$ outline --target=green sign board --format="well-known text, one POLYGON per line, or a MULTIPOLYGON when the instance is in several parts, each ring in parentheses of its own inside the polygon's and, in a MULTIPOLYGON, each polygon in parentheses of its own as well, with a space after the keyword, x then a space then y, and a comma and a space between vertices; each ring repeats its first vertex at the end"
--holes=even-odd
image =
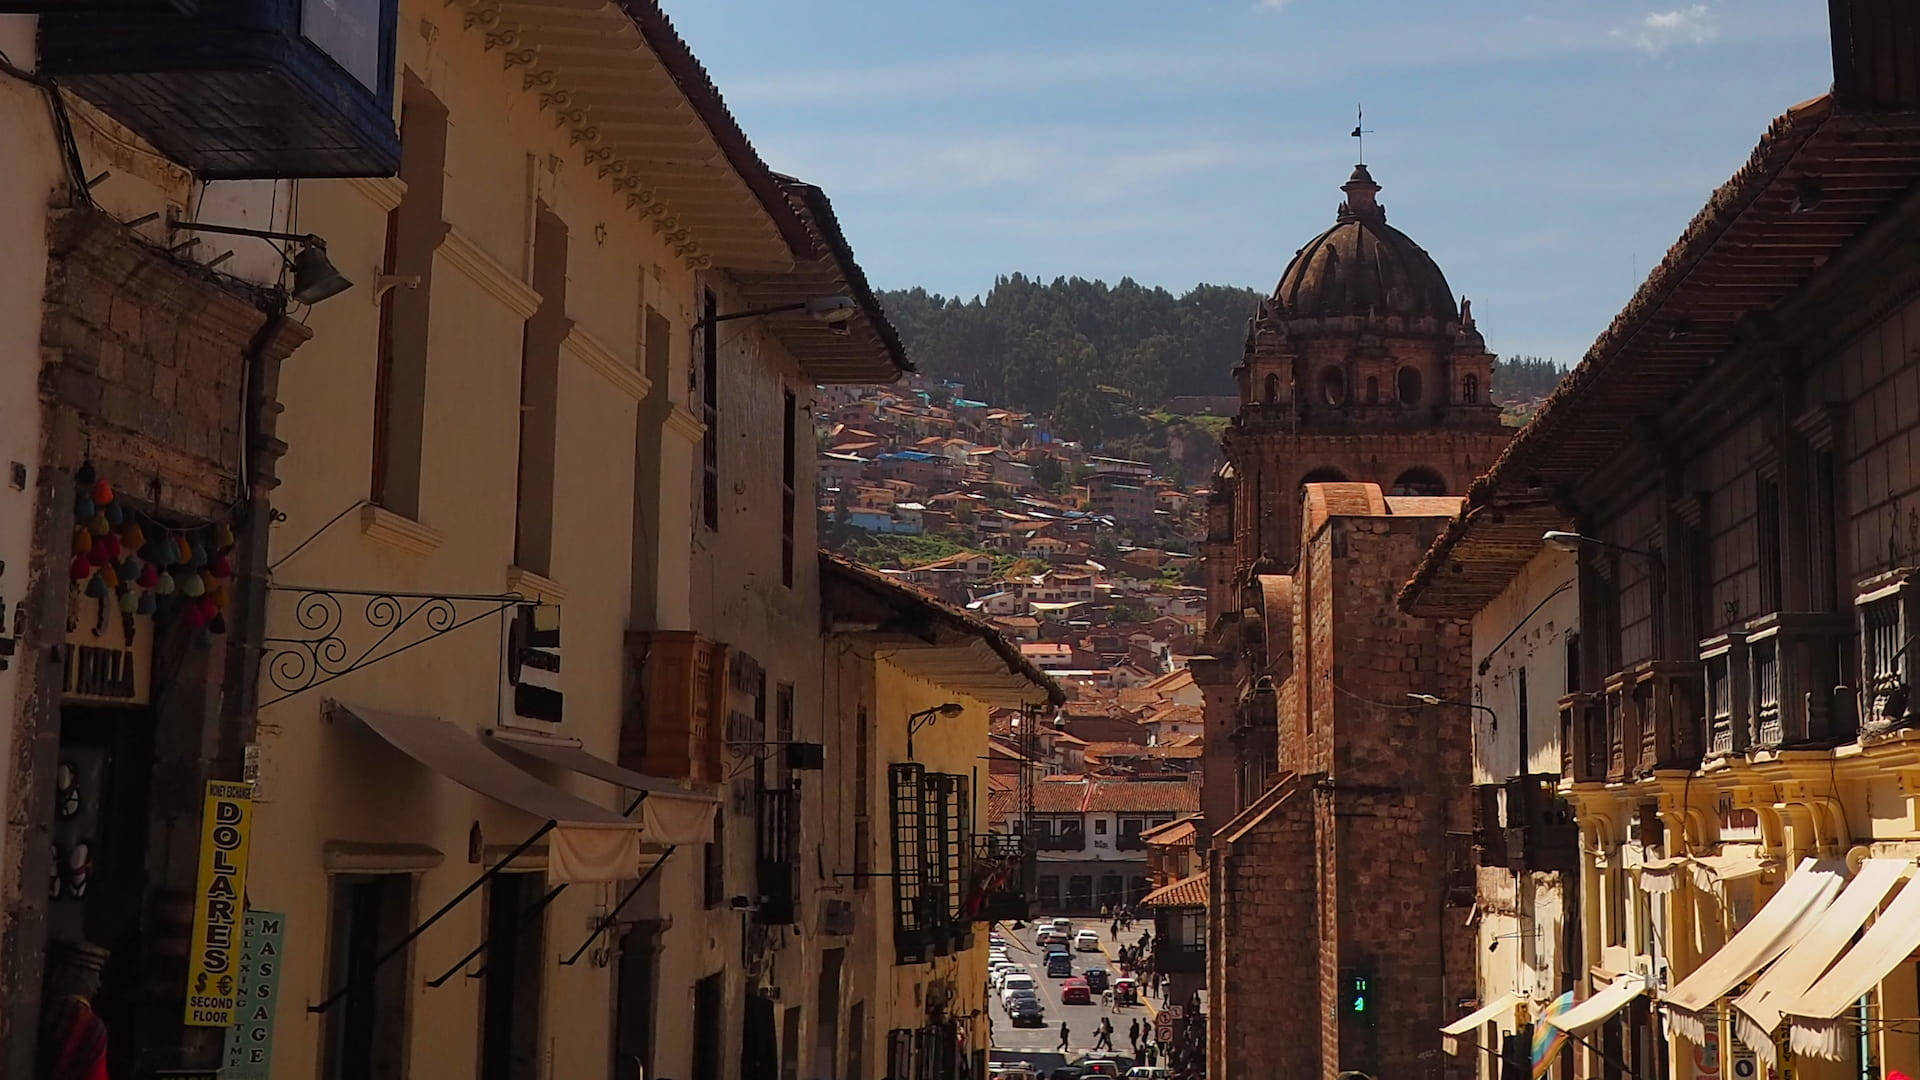
POLYGON ((220 1080, 268 1080, 271 1063, 274 1020, 276 1016, 282 954, 284 943, 284 913, 249 909, 245 914, 240 966, 239 994, 233 1024, 228 1028, 220 1080))

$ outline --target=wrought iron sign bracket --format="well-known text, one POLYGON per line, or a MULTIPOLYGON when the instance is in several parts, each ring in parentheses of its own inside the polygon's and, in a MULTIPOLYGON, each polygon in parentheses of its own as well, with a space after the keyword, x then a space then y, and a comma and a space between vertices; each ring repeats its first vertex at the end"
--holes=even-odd
POLYGON ((269 592, 296 594, 292 609, 299 636, 263 636, 262 666, 279 695, 261 702, 261 709, 365 668, 477 622, 538 601, 518 593, 488 594, 421 593, 268 585, 269 592))

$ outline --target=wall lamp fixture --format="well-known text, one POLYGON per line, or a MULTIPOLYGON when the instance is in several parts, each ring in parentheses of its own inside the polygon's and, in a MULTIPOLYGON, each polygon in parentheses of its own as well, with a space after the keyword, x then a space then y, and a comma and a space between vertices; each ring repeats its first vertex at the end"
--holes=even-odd
POLYGON ((732 320, 788 312, 803 311, 814 320, 832 325, 842 324, 852 319, 859 309, 853 299, 846 296, 827 296, 791 303, 749 309, 700 319, 695 327, 703 329, 715 324, 732 320))
POLYGON ((293 274, 293 284, 289 294, 294 300, 307 305, 312 305, 352 288, 353 283, 334 266, 327 257, 325 241, 317 235, 291 233, 189 221, 169 217, 168 232, 192 231, 284 241, 299 245, 299 251, 290 258, 282 251, 276 250, 293 274))
POLYGON ((913 744, 913 736, 920 730, 941 717, 955 717, 964 713, 964 706, 956 702, 948 702, 909 714, 907 721, 907 756, 910 760, 914 757, 913 744))
POLYGON ((1498 723, 1498 714, 1490 707, 1478 703, 1440 698, 1436 695, 1421 693, 1410 693, 1406 696, 1418 703, 1431 706, 1452 705, 1482 711, 1490 716, 1492 729, 1497 731, 1498 723))
POLYGON ((1543 533, 1541 540, 1544 545, 1559 551, 1577 554, 1583 545, 1587 545, 1636 555, 1656 561, 1660 560, 1660 555, 1654 551, 1625 546, 1582 534, 1558 530, 1550 530, 1543 533))

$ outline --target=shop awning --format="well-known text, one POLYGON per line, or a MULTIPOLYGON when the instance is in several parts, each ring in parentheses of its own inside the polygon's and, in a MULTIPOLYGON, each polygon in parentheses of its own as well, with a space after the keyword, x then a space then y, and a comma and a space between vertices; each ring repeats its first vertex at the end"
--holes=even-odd
POLYGON ((1736 1034, 1763 1059, 1771 1061, 1774 1055, 1773 1032, 1781 1020, 1781 1005, 1793 1002, 1825 972, 1912 864, 1908 859, 1867 859, 1836 900, 1825 910, 1809 931, 1758 977, 1746 993, 1733 1001, 1731 1015, 1736 1034))
POLYGON ((1678 1031, 1698 1045, 1706 1040, 1707 1014, 1719 998, 1770 962, 1807 934, 1841 891, 1845 883, 1843 863, 1808 859, 1803 862, 1768 902, 1733 937, 1663 996, 1678 1031))
POLYGON ((1574 1035, 1578 1035, 1605 1022, 1636 998, 1645 993, 1647 988, 1646 978, 1638 975, 1624 976, 1563 1012, 1543 1017, 1545 1023, 1574 1035))
POLYGON ((1771 860, 1756 854, 1724 854, 1697 858, 1691 864, 1695 888, 1707 893, 1717 885, 1760 876, 1768 869, 1771 860))
POLYGON ((1510 1018, 1513 1010, 1520 999, 1511 994, 1504 994, 1473 1012, 1440 1028, 1443 1050, 1450 1055, 1458 1055, 1462 1041, 1473 1046, 1480 1026, 1487 1022, 1503 1016, 1510 1018))
POLYGON ((1675 888, 1679 880, 1679 875, 1689 860, 1684 855, 1668 858, 1648 859, 1637 868, 1640 889, 1649 893, 1662 894, 1670 892, 1675 888))
POLYGON ((1909 880, 1855 944, 1797 1000, 1782 1007, 1790 1026, 1790 1044, 1795 1053, 1839 1060, 1853 1036, 1839 1018, 1920 947, 1920 880, 1909 880))
POLYGON ((406 715, 336 703, 331 713, 335 720, 357 724, 428 768, 461 785, 552 825, 548 833, 548 882, 600 882, 629 880, 639 876, 641 868, 641 824, 548 784, 508 762, 468 732, 436 717, 406 715))
POLYGON ((574 741, 558 741, 496 729, 483 736, 485 743, 507 754, 508 758, 522 754, 646 796, 638 804, 646 842, 662 845, 687 845, 711 842, 716 798, 688 790, 667 779, 640 774, 586 751, 574 741))

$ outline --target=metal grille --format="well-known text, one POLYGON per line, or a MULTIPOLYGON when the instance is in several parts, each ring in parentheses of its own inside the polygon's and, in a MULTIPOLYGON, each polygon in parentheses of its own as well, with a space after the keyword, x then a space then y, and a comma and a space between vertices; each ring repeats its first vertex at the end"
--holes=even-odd
POLYGON ((894 939, 897 963, 916 963, 925 959, 925 927, 922 917, 923 868, 922 864, 924 769, 917 763, 903 762, 890 765, 893 862, 894 939))
POLYGON ((951 917, 948 901, 948 860, 946 828, 951 794, 950 775, 937 773, 926 773, 922 783, 921 854, 920 927, 925 939, 936 952, 944 951, 947 944, 945 931, 951 917))

